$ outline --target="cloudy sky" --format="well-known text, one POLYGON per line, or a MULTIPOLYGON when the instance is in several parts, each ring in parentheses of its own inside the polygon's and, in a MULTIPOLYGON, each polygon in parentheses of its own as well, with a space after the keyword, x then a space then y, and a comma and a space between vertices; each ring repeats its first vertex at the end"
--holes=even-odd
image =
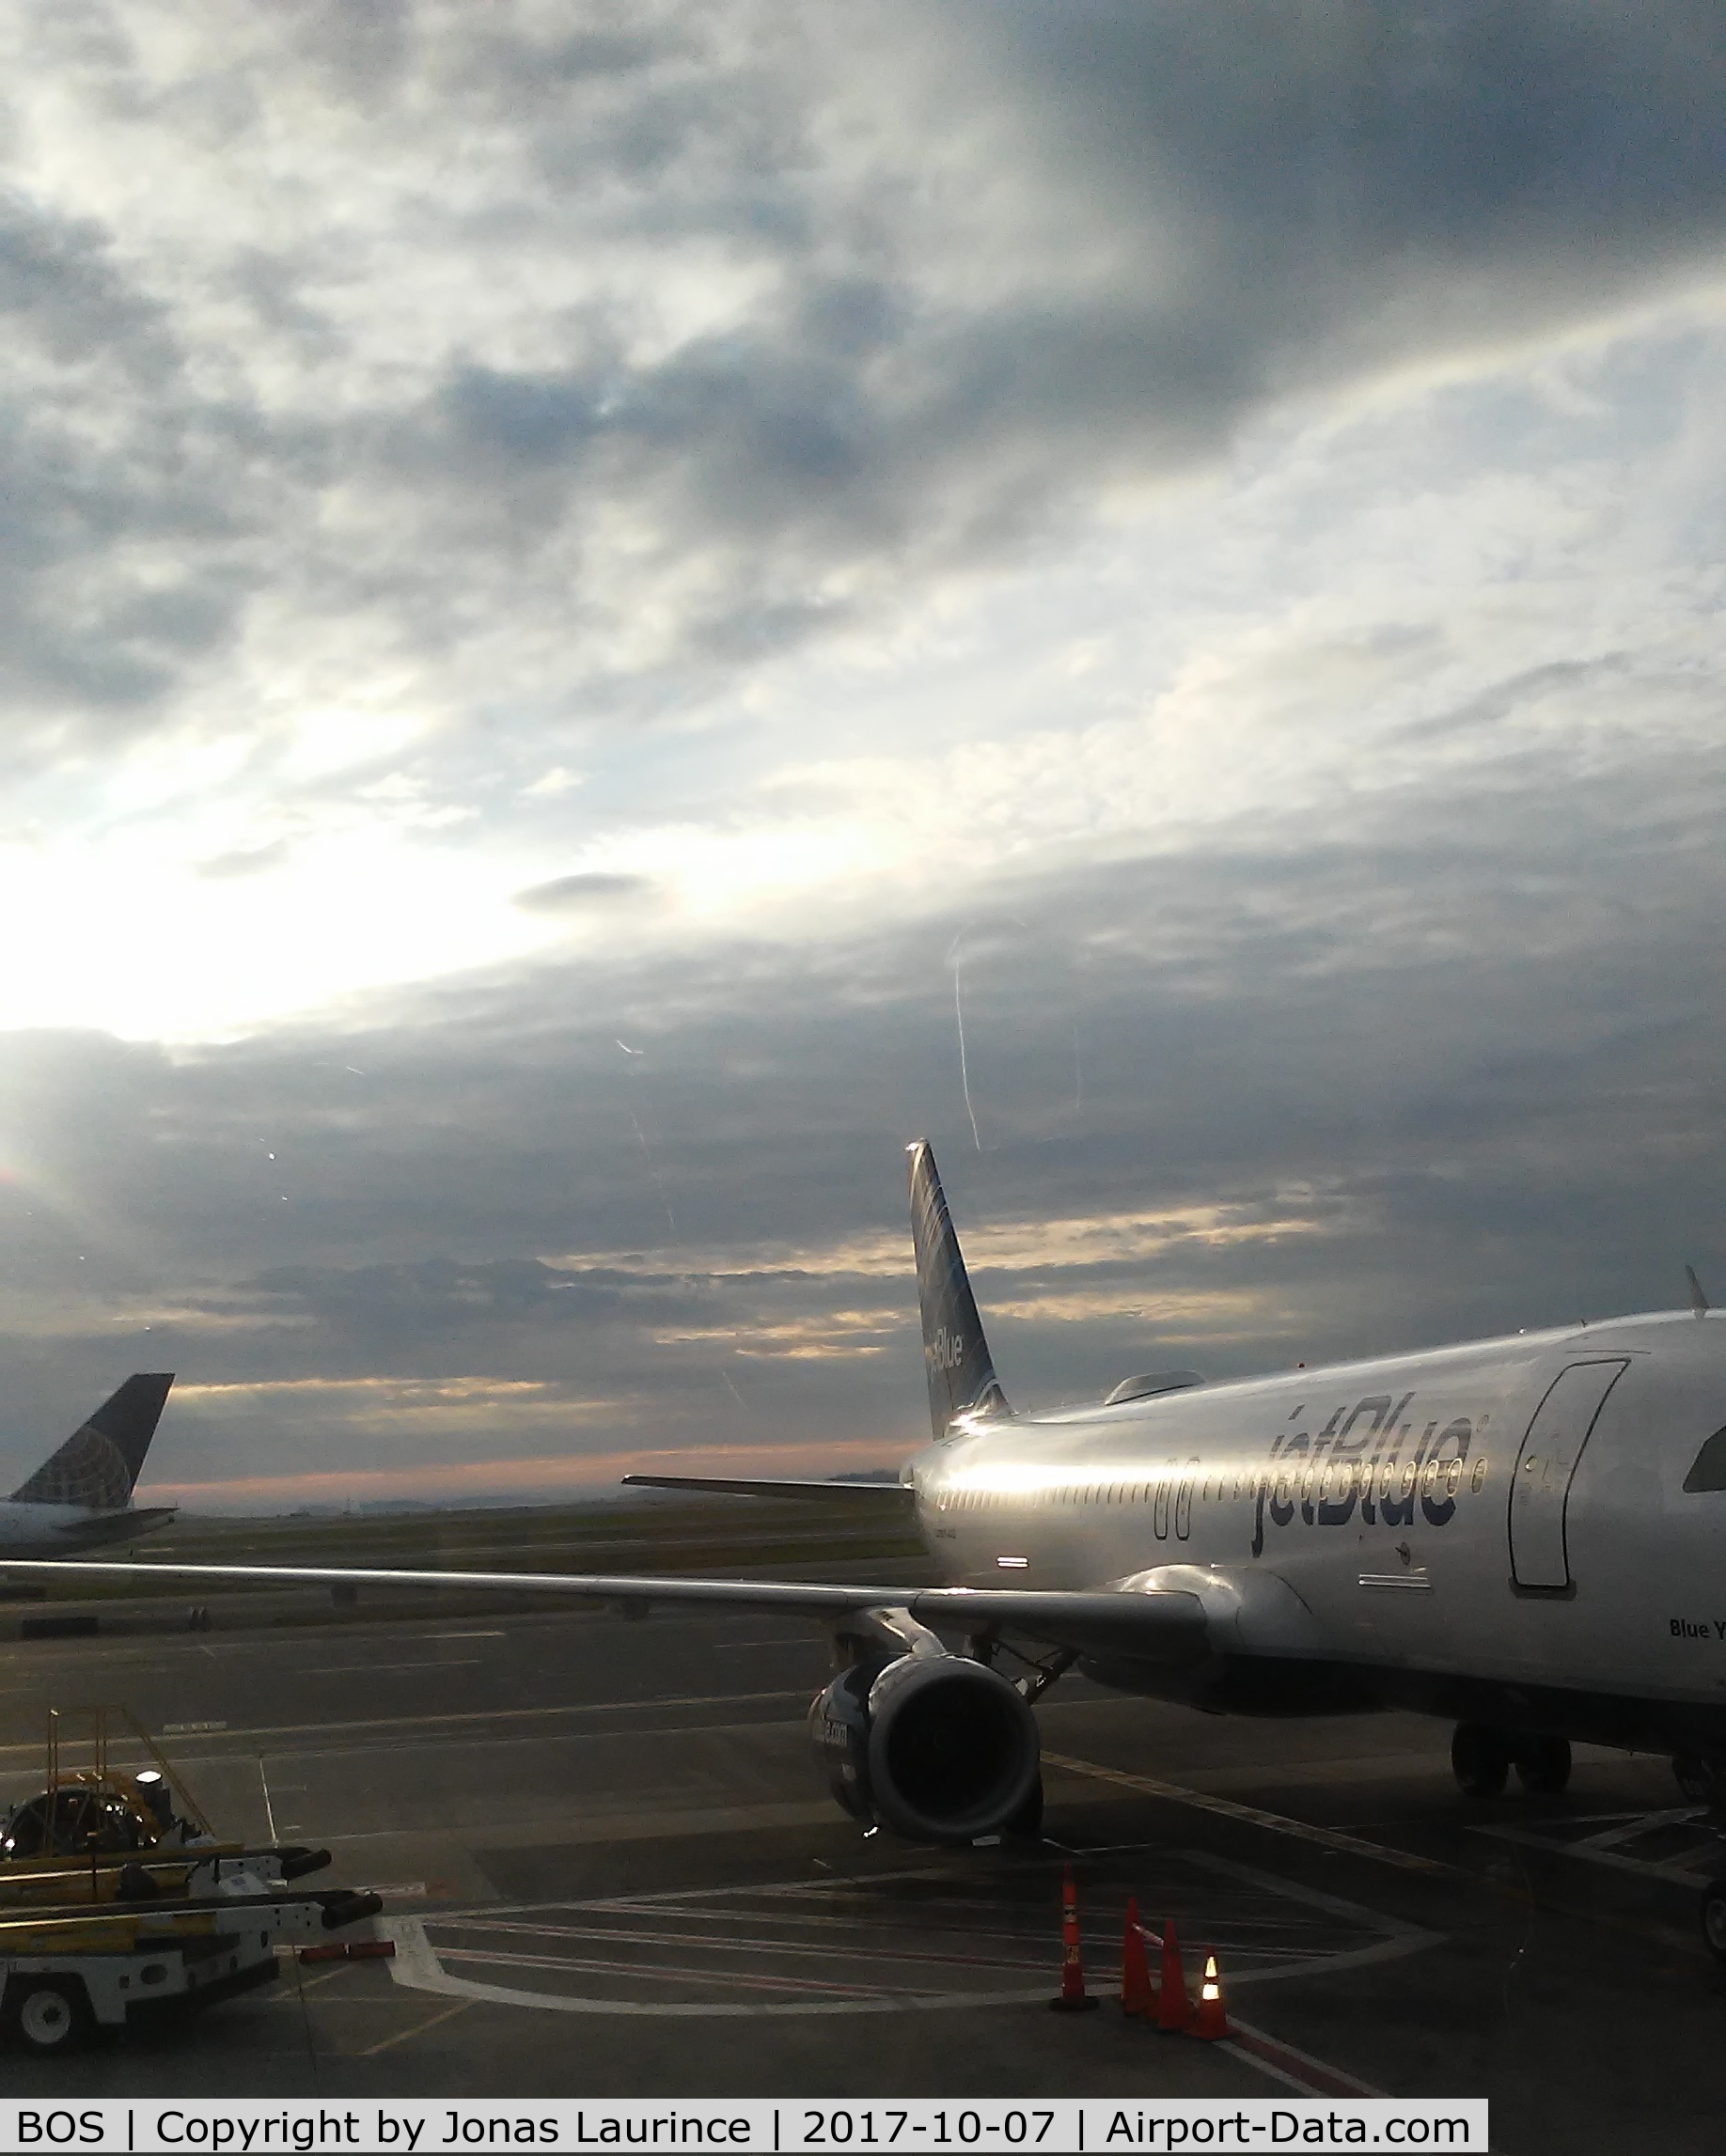
POLYGON ((1169 1363, 1218 1374, 1679 1301, 1687 1257, 1725 1299, 1726 30, 1714 5, 808 5, 746 0, 212 7, 24 0, 0 19, 0 1333, 16 1476, 132 1367, 179 1370, 152 1492, 201 1507, 568 1492, 651 1461, 815 1472, 894 1462, 924 1434, 902 1146, 934 1137, 1014 1402, 1054 1402, 1169 1363))

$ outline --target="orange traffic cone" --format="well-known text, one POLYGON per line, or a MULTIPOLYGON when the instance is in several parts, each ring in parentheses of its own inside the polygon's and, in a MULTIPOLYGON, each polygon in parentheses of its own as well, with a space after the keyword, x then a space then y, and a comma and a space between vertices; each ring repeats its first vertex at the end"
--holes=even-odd
POLYGON ((1215 2040, 1226 2038, 1231 2034, 1226 2016, 1216 1957, 1212 1953, 1206 1956, 1199 2001, 1188 2033, 1203 2040, 1215 2040))
POLYGON ((1061 1928, 1062 1953, 1061 1990, 1049 2003, 1051 2009, 1071 2012, 1093 2009, 1100 2002, 1086 1993, 1082 1965, 1076 1887, 1072 1869, 1069 1866, 1063 1868, 1061 1928))
POLYGON ((1139 1920, 1136 1897, 1129 1897, 1126 1906, 1123 1933, 1121 2007, 1126 2015, 1138 2017, 1149 2015, 1153 2002, 1145 1946, 1145 1935, 1139 1920))
POLYGON ((1161 2033, 1183 2033, 1188 2028, 1191 2016, 1185 1988, 1180 1947, 1172 1921, 1165 1919, 1162 1935, 1161 1974, 1155 2006, 1155 2025, 1161 2033))

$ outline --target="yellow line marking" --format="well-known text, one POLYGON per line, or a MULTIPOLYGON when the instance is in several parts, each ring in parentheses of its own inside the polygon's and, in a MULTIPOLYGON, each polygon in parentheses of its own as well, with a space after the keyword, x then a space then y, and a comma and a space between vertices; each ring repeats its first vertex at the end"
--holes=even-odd
POLYGON ((1061 1770, 1264 1828, 1277 1833, 1399 1867, 1435 1876, 1452 1876, 1459 1867, 1414 1853, 1181 1786, 1045 1751, 1043 1756, 1045 1764, 1061 1770))
POLYGON ((457 2015, 468 2010, 473 2001, 463 1999, 407 2028, 399 2031, 353 2055, 363 2058, 372 2057, 402 2040, 422 2035, 457 2015))
MULTIPOLYGON (((212 1726, 208 1733, 236 1741, 258 1738, 476 1725, 506 1721, 536 1722, 559 1716, 592 1715, 680 1707, 724 1706, 808 1697, 807 1686, 720 1695, 676 1695, 645 1699, 395 1716, 374 1716, 353 1720, 294 1725, 217 1727, 212 1726)), ((0 1745, 0 1758, 16 1753, 39 1758, 42 1746, 39 1740, 0 1745)), ((208 1757, 225 1760, 239 1755, 224 1750, 208 1757)))

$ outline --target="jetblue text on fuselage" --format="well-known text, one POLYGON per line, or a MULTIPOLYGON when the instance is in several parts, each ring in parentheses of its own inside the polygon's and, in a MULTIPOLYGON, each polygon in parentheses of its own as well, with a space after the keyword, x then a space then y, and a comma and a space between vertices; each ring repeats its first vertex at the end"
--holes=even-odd
MULTIPOLYGON (((1291 1526, 1297 1513, 1305 1525, 1341 1526, 1358 1509, 1363 1523, 1395 1527, 1411 1524, 1418 1506, 1426 1524, 1441 1528, 1453 1518, 1473 1440, 1483 1433, 1489 1417, 1432 1418, 1411 1446, 1417 1418, 1404 1419, 1415 1398, 1411 1391, 1393 1403, 1388 1393, 1338 1406, 1315 1436, 1300 1425, 1310 1418, 1304 1402, 1284 1419, 1294 1427, 1275 1438, 1257 1489, 1252 1555, 1263 1553, 1266 1516, 1278 1529, 1291 1526)), ((1471 1486, 1478 1491, 1484 1482, 1484 1461, 1476 1459, 1471 1486)))

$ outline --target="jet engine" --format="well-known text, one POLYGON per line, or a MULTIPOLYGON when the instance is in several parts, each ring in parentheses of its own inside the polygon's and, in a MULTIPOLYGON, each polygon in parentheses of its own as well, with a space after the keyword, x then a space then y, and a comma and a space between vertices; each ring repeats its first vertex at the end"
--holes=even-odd
POLYGON ((847 1669, 816 1698, 810 1710, 809 1730, 837 1801, 853 1816, 872 1823, 877 1818, 908 1838, 960 1845, 1006 1828, 1033 1806, 1039 1788, 1040 1742, 1036 1719, 1023 1696, 1004 1677, 981 1664, 956 1655, 907 1654, 884 1664, 847 1669))

